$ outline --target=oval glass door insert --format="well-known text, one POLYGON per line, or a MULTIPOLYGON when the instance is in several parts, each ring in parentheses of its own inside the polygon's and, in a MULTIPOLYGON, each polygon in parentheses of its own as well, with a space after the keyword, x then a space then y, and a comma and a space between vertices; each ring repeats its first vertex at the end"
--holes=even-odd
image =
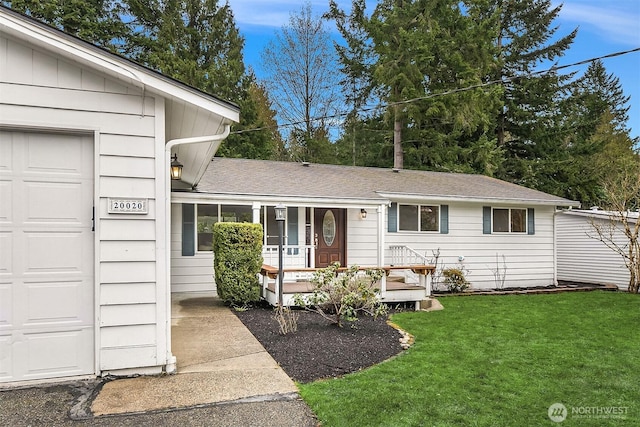
POLYGON ((323 239, 326 246, 330 247, 334 242, 336 234, 336 222, 335 217, 332 211, 328 210, 325 214, 323 220, 323 239))

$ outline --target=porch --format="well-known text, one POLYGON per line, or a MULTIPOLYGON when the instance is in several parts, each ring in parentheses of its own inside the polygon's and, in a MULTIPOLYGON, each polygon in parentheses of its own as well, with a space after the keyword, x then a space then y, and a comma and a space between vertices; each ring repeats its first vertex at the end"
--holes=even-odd
MULTIPOLYGON (((415 302, 416 310, 420 310, 420 302, 429 298, 431 294, 431 278, 435 270, 435 266, 426 264, 415 264, 413 265, 395 265, 364 267, 359 267, 360 271, 375 269, 383 270, 384 274, 378 283, 381 300, 386 303, 397 302, 415 302)), ((294 295, 299 294, 303 296, 310 295, 313 291, 314 285, 311 281, 313 274, 319 269, 303 267, 299 268, 283 268, 282 300, 284 306, 294 306, 294 295)), ((273 306, 278 306, 279 282, 279 268, 264 263, 260 272, 262 279, 262 297, 273 306)), ((342 271, 347 271, 346 267, 338 269, 338 275, 342 271)))

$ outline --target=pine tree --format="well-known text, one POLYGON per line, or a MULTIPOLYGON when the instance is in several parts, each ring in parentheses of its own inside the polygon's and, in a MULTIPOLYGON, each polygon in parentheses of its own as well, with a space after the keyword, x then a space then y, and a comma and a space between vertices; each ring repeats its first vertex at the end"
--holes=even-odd
POLYGON ((255 84, 255 76, 246 72, 242 52, 244 41, 236 25, 233 13, 228 3, 220 7, 217 0, 127 0, 130 14, 135 19, 129 24, 135 34, 129 38, 129 54, 138 61, 169 76, 210 94, 238 104, 242 111, 240 123, 234 127, 234 132, 220 151, 220 155, 253 158, 270 158, 275 154, 270 133, 266 130, 242 133, 238 131, 263 127, 257 114, 257 107, 249 89, 255 84))
POLYGON ((616 131, 630 133, 627 125, 629 117, 628 113, 630 108, 630 97, 625 95, 618 78, 612 74, 608 74, 601 59, 591 63, 582 77, 577 79, 570 95, 565 101, 565 115, 569 118, 568 125, 577 138, 588 139, 593 133, 600 122, 602 115, 608 112, 612 114, 612 123, 616 131))
POLYGON ((121 52, 121 42, 127 35, 127 28, 120 18, 123 9, 120 2, 111 0, 2 0, 2 4, 16 11, 21 12, 86 41, 115 52, 121 52))
POLYGON ((497 173, 501 178, 541 190, 553 188, 555 182, 564 179, 555 175, 553 168, 565 161, 562 131, 563 127, 560 104, 565 95, 570 77, 552 72, 541 74, 534 73, 542 65, 555 63, 570 46, 577 33, 577 29, 564 36, 555 38, 558 27, 553 25, 560 12, 561 6, 552 7, 551 0, 465 0, 471 15, 489 20, 495 26, 487 29, 497 50, 496 70, 486 76, 486 80, 503 82, 502 106, 493 111, 495 119, 497 146, 504 150, 505 160, 497 173))
MULTIPOLYGON (((467 86, 479 85, 493 67, 494 49, 486 33, 487 21, 463 13, 458 2, 451 0, 385 0, 378 4, 369 20, 364 17, 364 2, 353 0, 351 14, 347 15, 333 4, 329 17, 335 20, 347 42, 339 51, 345 93, 353 93, 364 101, 370 93, 387 104, 388 137, 377 134, 374 140, 355 142, 363 137, 355 132, 366 127, 353 122, 358 118, 354 113, 338 145, 343 153, 351 137, 352 154, 368 151, 356 149, 357 144, 372 144, 372 149, 387 151, 387 142, 391 137, 393 150, 393 166, 423 169, 470 171, 492 174, 501 163, 501 150, 497 147, 491 134, 493 117, 488 113, 497 107, 499 89, 457 91, 467 86), (360 90, 351 90, 354 81, 360 83, 360 90), (356 28, 358 37, 351 36, 349 30, 356 28)), ((380 123, 367 117, 361 117, 367 124, 380 123)), ((361 106, 354 103, 354 110, 361 106)))

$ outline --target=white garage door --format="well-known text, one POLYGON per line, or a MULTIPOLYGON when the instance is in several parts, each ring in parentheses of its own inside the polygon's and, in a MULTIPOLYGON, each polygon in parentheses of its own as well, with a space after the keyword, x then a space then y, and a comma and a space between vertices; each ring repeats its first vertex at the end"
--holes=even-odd
POLYGON ((94 373, 94 253, 92 224, 93 196, 93 138, 85 135, 4 131, 0 130, 0 382, 22 381, 90 374, 94 373))

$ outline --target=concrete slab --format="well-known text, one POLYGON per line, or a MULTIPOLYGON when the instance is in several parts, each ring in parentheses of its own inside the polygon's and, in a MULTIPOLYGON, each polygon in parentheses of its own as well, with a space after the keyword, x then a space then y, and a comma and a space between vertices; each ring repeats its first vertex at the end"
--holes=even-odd
POLYGON ((196 406, 247 399, 262 400, 297 399, 297 386, 286 374, 239 319, 219 299, 209 296, 195 296, 191 294, 174 294, 172 308, 172 351, 177 360, 178 371, 176 375, 119 379, 106 383, 92 404, 91 409, 95 416, 144 412, 196 406))

